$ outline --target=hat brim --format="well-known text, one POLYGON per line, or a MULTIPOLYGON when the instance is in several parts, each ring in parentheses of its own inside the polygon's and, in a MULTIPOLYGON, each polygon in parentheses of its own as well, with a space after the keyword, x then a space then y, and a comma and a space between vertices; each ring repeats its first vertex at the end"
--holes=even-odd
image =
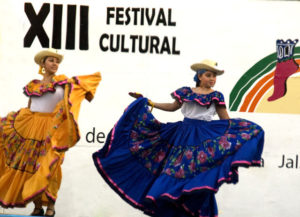
POLYGON ((59 63, 61 63, 63 59, 63 55, 53 52, 46 50, 42 51, 41 51, 35 55, 34 60, 38 65, 41 65, 43 60, 45 57, 49 57, 49 56, 57 58, 59 61, 59 63))
POLYGON ((192 65, 191 64, 191 69, 195 71, 203 69, 205 69, 209 71, 215 72, 218 75, 222 75, 224 72, 224 70, 221 70, 210 66, 202 63, 197 63, 192 65))

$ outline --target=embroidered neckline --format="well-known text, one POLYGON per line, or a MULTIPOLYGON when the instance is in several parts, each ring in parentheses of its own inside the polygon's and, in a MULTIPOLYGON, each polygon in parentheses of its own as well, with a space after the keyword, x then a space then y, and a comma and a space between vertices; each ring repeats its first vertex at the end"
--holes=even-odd
POLYGON ((61 86, 67 83, 67 79, 69 79, 64 75, 59 75, 54 77, 53 77, 51 82, 47 83, 42 83, 41 80, 36 80, 38 79, 33 80, 26 85, 23 89, 24 89, 24 94, 28 96, 42 96, 44 93, 49 92, 55 92, 56 90, 56 88, 54 88, 58 85, 61 86))
POLYGON ((224 98, 223 94, 222 93, 218 91, 214 91, 210 93, 206 94, 199 94, 195 92, 189 87, 182 87, 175 91, 171 94, 173 98, 177 99, 180 103, 187 102, 192 102, 192 101, 196 102, 200 105, 203 106, 207 106, 209 107, 212 103, 216 103, 216 105, 225 105, 224 98))

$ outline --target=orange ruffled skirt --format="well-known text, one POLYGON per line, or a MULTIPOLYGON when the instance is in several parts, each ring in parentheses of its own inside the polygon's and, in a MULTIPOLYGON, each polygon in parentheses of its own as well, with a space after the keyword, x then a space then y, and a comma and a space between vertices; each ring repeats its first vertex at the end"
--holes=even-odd
POLYGON ((0 118, 0 205, 4 207, 23 207, 29 202, 40 196, 44 206, 51 200, 55 202, 62 178, 61 165, 64 158, 64 152, 60 152, 56 149, 52 148, 51 141, 53 137, 65 137, 61 134, 69 130, 56 132, 60 125, 66 118, 63 102, 60 102, 53 113, 44 113, 32 112, 26 108, 22 109, 17 112, 11 112, 4 118, 0 118))

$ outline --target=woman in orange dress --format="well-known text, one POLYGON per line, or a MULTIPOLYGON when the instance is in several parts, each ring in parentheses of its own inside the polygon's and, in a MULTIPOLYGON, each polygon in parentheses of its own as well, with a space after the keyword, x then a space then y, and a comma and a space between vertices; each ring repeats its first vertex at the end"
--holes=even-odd
POLYGON ((34 216, 44 215, 44 211, 42 206, 47 206, 45 216, 55 216, 55 210, 54 205, 57 198, 57 193, 60 187, 62 177, 61 166, 63 162, 65 152, 77 143, 80 138, 77 122, 81 103, 83 99, 92 100, 101 77, 99 72, 90 75, 78 76, 69 78, 64 75, 56 75, 59 65, 63 61, 63 56, 53 49, 48 49, 37 53, 34 60, 40 67, 39 73, 43 76, 43 80, 33 80, 24 87, 24 93, 29 99, 28 108, 23 108, 16 112, 11 112, 5 117, 0 118, 0 205, 5 208, 22 207, 26 206, 30 201, 34 201, 35 207, 31 215, 34 216))

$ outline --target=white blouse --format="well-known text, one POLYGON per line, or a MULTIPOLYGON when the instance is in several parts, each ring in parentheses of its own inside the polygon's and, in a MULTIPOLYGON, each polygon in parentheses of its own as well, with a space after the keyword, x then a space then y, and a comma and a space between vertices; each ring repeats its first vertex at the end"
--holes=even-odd
POLYGON ((57 86, 55 92, 48 92, 39 97, 31 97, 31 101, 30 110, 33 112, 49 113, 53 112, 58 102, 62 100, 64 97, 64 91, 63 87, 59 86, 57 86))
POLYGON ((184 102, 181 108, 181 111, 185 118, 195 119, 200 120, 211 121, 216 113, 216 107, 214 103, 213 102, 209 108, 208 108, 205 106, 201 106, 196 102, 184 102))

